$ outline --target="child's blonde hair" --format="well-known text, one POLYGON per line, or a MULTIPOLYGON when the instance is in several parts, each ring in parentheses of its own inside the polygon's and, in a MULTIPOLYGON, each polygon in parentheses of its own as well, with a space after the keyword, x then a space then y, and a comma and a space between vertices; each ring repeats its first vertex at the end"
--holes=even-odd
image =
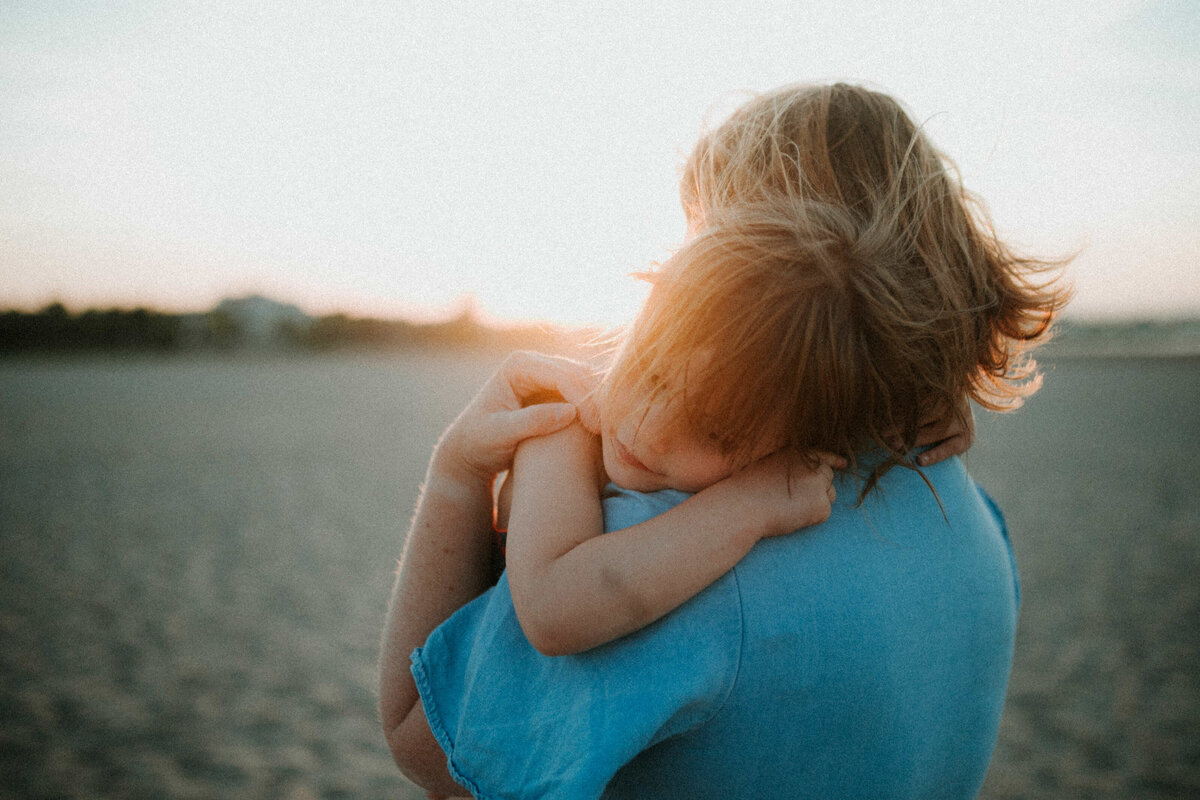
POLYGON ((956 170, 891 97, 859 87, 839 84, 785 87, 752 100, 699 140, 682 173, 681 196, 693 236, 651 276, 652 292, 621 347, 601 390, 602 404, 621 385, 638 397, 653 398, 661 386, 682 387, 686 422, 698 431, 717 432, 730 455, 746 455, 770 434, 803 451, 823 450, 849 457, 875 447, 888 455, 869 475, 863 494, 892 466, 906 463, 923 419, 953 413, 967 396, 991 409, 1012 408, 1037 387, 1039 377, 1027 351, 1042 340, 1070 294, 1048 270, 1061 264, 1020 257, 999 241, 981 204, 961 187, 956 170))

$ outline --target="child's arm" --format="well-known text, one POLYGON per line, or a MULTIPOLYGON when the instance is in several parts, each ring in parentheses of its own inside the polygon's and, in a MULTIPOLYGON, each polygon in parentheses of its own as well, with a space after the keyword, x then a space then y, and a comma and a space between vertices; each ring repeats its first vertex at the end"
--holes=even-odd
POLYGON ((777 453, 702 491, 667 512, 635 526, 604 535, 600 493, 603 477, 597 438, 576 424, 552 435, 520 444, 511 474, 513 497, 508 523, 507 566, 515 610, 528 639, 542 654, 561 655, 587 650, 643 627, 688 600, 730 569, 764 536, 783 534, 827 519, 833 498, 832 470, 827 463, 816 470, 807 469, 799 458, 777 453))

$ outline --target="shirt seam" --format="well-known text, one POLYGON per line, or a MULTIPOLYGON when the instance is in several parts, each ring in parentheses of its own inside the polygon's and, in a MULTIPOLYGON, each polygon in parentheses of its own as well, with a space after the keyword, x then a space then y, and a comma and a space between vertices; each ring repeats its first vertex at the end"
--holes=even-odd
POLYGON ((448 771, 454 780, 472 793, 474 797, 486 800, 494 796, 482 791, 476 782, 464 775, 453 757, 454 745, 438 710, 422 657, 422 648, 417 647, 410 656, 412 674, 430 729, 447 758, 448 771))
POLYGON ((738 622, 738 650, 732 678, 729 682, 723 696, 710 715, 700 726, 706 726, 724 710, 740 679, 746 640, 743 597, 738 576, 738 570, 736 566, 730 572, 737 597, 736 607, 738 622))

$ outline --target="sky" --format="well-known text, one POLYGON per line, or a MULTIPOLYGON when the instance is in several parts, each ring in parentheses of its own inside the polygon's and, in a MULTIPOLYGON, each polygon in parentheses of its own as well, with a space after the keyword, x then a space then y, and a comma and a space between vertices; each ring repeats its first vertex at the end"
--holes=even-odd
POLYGON ((0 307, 36 308, 57 299, 72 308, 149 305, 170 310, 205 310, 223 298, 259 292, 317 313, 436 316, 475 306, 488 318, 610 326, 632 319, 646 289, 630 275, 668 257, 685 232, 676 192, 679 168, 705 122, 717 121, 749 93, 799 81, 849 80, 897 96, 961 170, 966 187, 984 198, 1002 235, 1025 252, 1051 257, 1077 253, 1068 273, 1077 290, 1070 314, 1086 319, 1200 315, 1200 5, 1193 0, 1047 0, 1043 2, 773 2, 359 2, 0 2, 0 307))

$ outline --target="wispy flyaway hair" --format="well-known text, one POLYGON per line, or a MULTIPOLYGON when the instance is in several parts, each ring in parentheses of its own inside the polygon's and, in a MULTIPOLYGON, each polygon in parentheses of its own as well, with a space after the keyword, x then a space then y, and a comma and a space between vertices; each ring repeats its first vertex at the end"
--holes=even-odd
POLYGON ((654 286, 607 376, 604 393, 621 384, 651 398, 658 386, 683 386, 688 423, 721 431, 730 452, 748 452, 768 434, 802 450, 822 449, 852 458, 870 449, 883 449, 888 457, 872 471, 865 492, 889 467, 906 462, 923 420, 953 412, 967 395, 989 409, 1012 408, 1037 387, 1039 377, 1028 350, 1048 337, 1051 323, 1070 295, 1059 279, 1061 263, 1020 257, 999 240, 981 203, 962 188, 956 169, 891 97, 858 87, 839 84, 824 86, 789 86, 753 99, 698 142, 682 173, 681 197, 693 235, 650 279, 654 286), (695 370, 696 354, 705 354, 703 370, 695 370))

